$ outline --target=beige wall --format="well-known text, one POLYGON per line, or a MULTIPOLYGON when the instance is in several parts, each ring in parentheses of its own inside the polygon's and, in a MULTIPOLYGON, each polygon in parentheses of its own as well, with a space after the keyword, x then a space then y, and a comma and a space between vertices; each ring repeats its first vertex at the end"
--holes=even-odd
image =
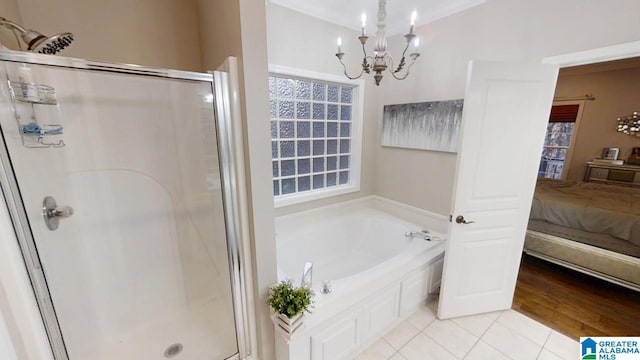
POLYGON ((217 69, 227 56, 235 56, 239 59, 240 94, 245 152, 245 170, 248 178, 249 214, 251 221, 251 249, 253 260, 253 273, 255 298, 253 304, 257 318, 258 342, 259 359, 270 360, 275 358, 273 325, 269 317, 269 310, 266 304, 269 286, 277 282, 275 244, 273 196, 271 183, 270 134, 268 100, 266 21, 264 2, 248 0, 231 1, 227 0, 198 0, 198 15, 202 40, 203 68, 210 70, 217 69))
POLYGON ((348 28, 333 24, 281 6, 268 3, 267 8, 267 37, 268 59, 270 64, 282 65, 319 72, 342 75, 344 71, 334 55, 337 51, 336 40, 339 36, 343 38, 343 51, 347 54, 344 59, 348 64, 351 70, 355 71, 361 59, 356 56, 362 53, 357 39, 358 33, 348 28))
MULTIPOLYGON (((20 24, 22 20, 19 9, 18 8, 18 4, 16 0, 4 0, 0 2, 0 17, 4 17, 6 19, 20 24)), ((0 43, 9 48, 13 49, 17 49, 17 45, 16 40, 12 32, 2 27, 0 30, 0 43)))
POLYGON ((576 75, 560 76, 556 91, 556 96, 561 97, 573 96, 590 93, 596 97, 596 101, 586 101, 576 136, 572 159, 567 175, 568 180, 581 181, 583 177, 585 162, 600 156, 604 147, 619 147, 621 151, 618 158, 626 160, 631 152, 632 147, 640 147, 640 138, 629 136, 616 131, 617 117, 629 115, 639 108, 638 100, 640 93, 638 86, 640 82, 640 68, 618 70, 576 75))
MULTIPOLYGON (((472 59, 529 62, 538 62, 545 57, 639 40, 640 36, 633 24, 640 9, 640 2, 633 0, 594 1, 578 0, 547 0, 531 1, 491 0, 484 4, 417 29, 422 40, 421 50, 422 54, 408 79, 404 81, 388 81, 381 87, 382 95, 378 110, 378 123, 382 121, 382 105, 411 102, 464 98, 467 63, 472 59)), ((442 153, 378 147, 378 158, 375 176, 377 180, 374 193, 442 214, 449 214, 456 155, 442 153)), ((393 54, 398 54, 399 37, 390 38, 393 54)))
POLYGON ((266 12, 263 1, 247 0, 240 0, 240 10, 242 46, 242 70, 244 94, 241 98, 244 102, 245 137, 246 141, 250 179, 251 212, 253 229, 254 269, 255 286, 257 297, 255 301, 260 338, 259 359, 264 360, 275 360, 274 328, 269 318, 269 310, 266 304, 269 286, 277 282, 273 197, 271 181, 266 181, 272 174, 271 159, 270 130, 268 103, 268 69, 266 31, 266 12))
POLYGON ((225 1, 197 0, 197 12, 200 36, 201 40, 202 65, 205 70, 214 70, 229 56, 242 58, 242 49, 240 25, 240 5, 238 1, 225 1), (224 13, 224 17, 219 15, 224 13))
MULTIPOLYGON (((276 5, 270 4, 267 8, 267 16, 268 52, 270 64, 290 67, 300 69, 343 76, 343 69, 334 55, 337 51, 336 39, 341 35, 343 42, 344 60, 350 72, 355 75, 360 68, 361 56, 361 47, 357 39, 358 33, 352 30, 276 5)), ((369 195, 373 194, 375 183, 375 171, 376 141, 377 124, 376 119, 378 103, 377 98, 379 90, 369 75, 365 80, 363 128, 361 184, 359 192, 348 194, 276 209, 276 215, 282 215, 369 195)))
MULTIPOLYGON (((3 0, 0 10, 8 9, 6 14, 0 14, 25 26, 49 35, 67 31, 75 33, 74 44, 62 53, 66 56, 112 62, 137 64, 167 68, 198 71, 202 70, 196 0, 112 0, 108 1, 94 0, 59 0, 54 2, 42 0, 3 0), (20 12, 15 12, 16 7, 20 12)), ((0 39, 8 48, 16 49, 15 41, 4 42, 7 31, 0 28, 0 39)))

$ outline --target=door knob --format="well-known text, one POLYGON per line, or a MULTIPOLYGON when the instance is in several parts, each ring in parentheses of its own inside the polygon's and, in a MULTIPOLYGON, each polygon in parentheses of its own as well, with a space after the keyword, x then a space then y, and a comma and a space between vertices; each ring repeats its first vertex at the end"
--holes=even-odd
POLYGON ((67 206, 58 207, 55 199, 50 196, 46 196, 43 201, 43 206, 42 210, 45 223, 48 229, 52 231, 57 229, 59 225, 59 219, 69 217, 73 215, 73 210, 71 207, 67 206))
POLYGON ((473 221, 466 221, 462 215, 460 215, 456 217, 456 223, 461 224, 470 224, 475 222, 473 221))

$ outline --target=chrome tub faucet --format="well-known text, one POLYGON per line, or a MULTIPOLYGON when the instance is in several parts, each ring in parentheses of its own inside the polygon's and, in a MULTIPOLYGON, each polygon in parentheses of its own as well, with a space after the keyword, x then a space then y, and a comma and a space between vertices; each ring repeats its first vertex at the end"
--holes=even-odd
POLYGON ((410 231, 405 233, 405 237, 407 237, 414 238, 412 237, 420 238, 427 241, 431 241, 431 237, 428 230, 424 229, 420 231, 410 231))
POLYGON ((313 263, 309 261, 307 261, 304 266, 302 278, 301 283, 301 287, 309 289, 313 288, 312 287, 312 279, 313 267, 313 263))

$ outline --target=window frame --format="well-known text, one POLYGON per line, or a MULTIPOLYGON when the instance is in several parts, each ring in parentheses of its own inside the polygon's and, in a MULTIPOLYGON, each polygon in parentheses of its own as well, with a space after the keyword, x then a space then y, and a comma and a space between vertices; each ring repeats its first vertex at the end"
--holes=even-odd
MULTIPOLYGON (((576 142, 577 136, 578 136, 579 128, 585 104, 585 100, 557 100, 552 103, 552 106, 571 105, 578 105, 579 107, 576 116, 575 124, 572 132, 569 146, 565 149, 567 149, 566 155, 564 159, 563 170, 561 175, 560 180, 566 180, 570 169, 576 142)), ((549 148, 558 148, 553 146, 547 146, 543 145, 543 150, 549 148)))
MULTIPOLYGON (((282 76, 313 81, 319 81, 341 85, 353 86, 351 124, 351 144, 349 171, 349 183, 344 185, 338 185, 327 188, 315 189, 311 189, 307 191, 281 195, 274 195, 274 207, 278 208, 307 202, 360 191, 361 168, 362 158, 362 140, 364 111, 364 98, 365 84, 363 80, 359 79, 352 80, 342 76, 306 70, 279 65, 269 64, 269 76, 282 76)), ((269 179, 273 182, 273 176, 269 179)))

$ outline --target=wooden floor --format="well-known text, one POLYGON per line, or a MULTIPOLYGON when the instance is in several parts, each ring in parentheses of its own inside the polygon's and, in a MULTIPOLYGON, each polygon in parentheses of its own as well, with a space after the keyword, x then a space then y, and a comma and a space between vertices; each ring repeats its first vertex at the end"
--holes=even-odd
POLYGON ((592 277, 527 255, 523 255, 512 308, 550 327, 559 332, 578 340, 580 336, 640 336, 640 293, 592 277))

